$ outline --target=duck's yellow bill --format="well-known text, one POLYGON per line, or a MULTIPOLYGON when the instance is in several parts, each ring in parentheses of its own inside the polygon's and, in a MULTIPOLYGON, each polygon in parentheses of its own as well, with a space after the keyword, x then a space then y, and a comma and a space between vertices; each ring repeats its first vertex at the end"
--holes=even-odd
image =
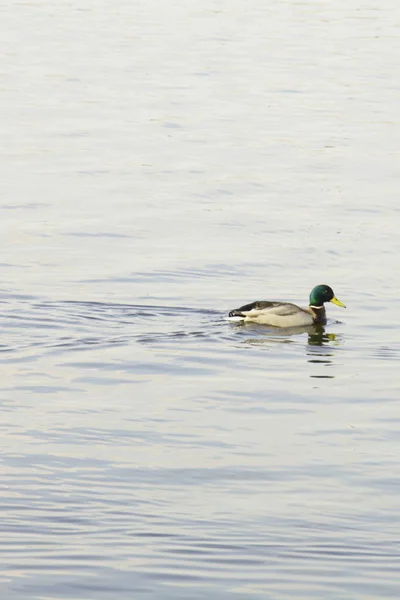
POLYGON ((330 301, 331 302, 341 307, 346 308, 345 304, 344 304, 340 301, 334 296, 330 301))

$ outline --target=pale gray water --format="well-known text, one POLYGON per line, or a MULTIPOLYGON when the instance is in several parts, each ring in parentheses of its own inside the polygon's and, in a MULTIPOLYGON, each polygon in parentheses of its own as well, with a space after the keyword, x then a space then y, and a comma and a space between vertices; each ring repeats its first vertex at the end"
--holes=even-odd
POLYGON ((398 307, 399 286, 399 42, 400 8, 395 1, 280 2, 163 1, 5 2, 1 13, 0 36, 3 45, 0 101, 2 120, 1 189, 1 394, 1 599, 90 600, 137 599, 379 600, 400 597, 400 443, 398 307), (316 283, 329 283, 348 310, 329 305, 326 331, 287 332, 225 322, 228 310, 257 299, 284 299, 304 304, 316 283))

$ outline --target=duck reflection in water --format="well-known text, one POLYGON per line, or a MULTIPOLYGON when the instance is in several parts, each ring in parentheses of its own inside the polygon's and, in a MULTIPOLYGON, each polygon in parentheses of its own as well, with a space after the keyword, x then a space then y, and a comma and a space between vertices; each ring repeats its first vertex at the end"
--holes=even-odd
POLYGON ((319 325, 312 325, 297 327, 292 327, 280 328, 260 326, 260 325, 241 322, 238 322, 231 325, 236 329, 244 330, 248 333, 254 334, 254 337, 248 337, 242 341, 249 344, 282 343, 294 343, 299 340, 294 339, 304 333, 308 333, 308 346, 317 347, 321 347, 335 345, 340 345, 342 342, 342 336, 339 334, 327 332, 325 326, 319 325))
POLYGON ((334 364, 334 358, 336 353, 334 348, 340 346, 343 342, 342 335, 324 331, 321 327, 321 331, 317 331, 308 335, 308 343, 307 352, 308 360, 307 362, 318 366, 318 371, 310 374, 310 378, 325 379, 333 379, 336 375, 321 371, 319 367, 332 367, 334 364))
POLYGON ((342 344, 342 335, 329 332, 326 332, 324 327, 320 326, 321 327, 315 327, 315 332, 308 332, 308 346, 328 346, 332 344, 336 346, 342 344))
POLYGON ((245 328, 246 334, 252 333, 254 337, 246 337, 241 343, 252 345, 279 344, 299 344, 302 334, 307 334, 307 344, 305 348, 308 364, 317 365, 318 372, 308 374, 310 378, 334 378, 334 376, 320 370, 320 367, 329 367, 334 365, 333 357, 335 356, 334 348, 340 346, 343 342, 343 335, 326 331, 326 327, 321 325, 313 325, 300 327, 284 328, 268 328, 256 324, 234 323, 233 327, 242 329, 245 328))

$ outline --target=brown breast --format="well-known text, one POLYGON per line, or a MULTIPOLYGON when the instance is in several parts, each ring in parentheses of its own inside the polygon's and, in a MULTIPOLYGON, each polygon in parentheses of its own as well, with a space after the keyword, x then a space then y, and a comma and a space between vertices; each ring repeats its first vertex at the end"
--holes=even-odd
POLYGON ((322 324, 326 323, 326 313, 324 305, 320 307, 310 306, 309 309, 313 316, 314 322, 316 324, 322 324))

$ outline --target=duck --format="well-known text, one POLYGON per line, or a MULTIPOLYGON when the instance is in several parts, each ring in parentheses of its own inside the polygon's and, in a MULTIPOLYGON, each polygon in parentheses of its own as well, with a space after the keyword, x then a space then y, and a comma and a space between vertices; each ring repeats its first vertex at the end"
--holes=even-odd
POLYGON ((302 327, 312 325, 324 325, 326 322, 326 312, 324 304, 330 302, 344 308, 347 308, 341 301, 337 299, 331 287, 325 284, 321 284, 314 287, 311 292, 309 298, 309 307, 303 308, 288 302, 264 301, 256 301, 229 312, 229 320, 249 322, 276 327, 302 327))

